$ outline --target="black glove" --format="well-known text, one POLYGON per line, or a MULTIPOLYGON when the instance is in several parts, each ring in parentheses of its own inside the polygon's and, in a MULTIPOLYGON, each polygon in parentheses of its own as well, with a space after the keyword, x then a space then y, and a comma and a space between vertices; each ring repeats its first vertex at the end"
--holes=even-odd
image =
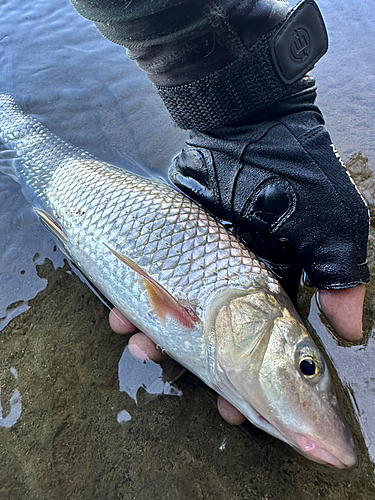
POLYGON ((366 262, 366 252, 369 224, 368 209, 334 148, 319 109, 314 105, 315 93, 311 92, 281 101, 262 113, 264 119, 254 118, 251 123, 204 132, 191 132, 188 147, 175 157, 169 173, 171 182, 221 220, 231 222, 234 231, 254 253, 269 263, 270 267, 281 280, 285 289, 294 300, 302 267, 308 275, 308 284, 322 289, 351 287, 369 281, 369 271, 366 262))

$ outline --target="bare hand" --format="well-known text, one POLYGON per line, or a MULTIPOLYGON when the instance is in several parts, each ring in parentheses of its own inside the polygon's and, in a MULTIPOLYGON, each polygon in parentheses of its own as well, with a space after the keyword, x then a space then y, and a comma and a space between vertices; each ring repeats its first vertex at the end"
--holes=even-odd
MULTIPOLYGON (((119 310, 114 309, 110 311, 109 319, 110 325, 114 332, 120 334, 133 334, 129 341, 128 348, 132 356, 142 361, 147 360, 151 360, 155 362, 160 362, 168 358, 146 335, 139 331, 137 329, 119 310)), ((236 408, 219 395, 217 404, 220 415, 229 423, 235 425, 241 425, 246 419, 236 408)))

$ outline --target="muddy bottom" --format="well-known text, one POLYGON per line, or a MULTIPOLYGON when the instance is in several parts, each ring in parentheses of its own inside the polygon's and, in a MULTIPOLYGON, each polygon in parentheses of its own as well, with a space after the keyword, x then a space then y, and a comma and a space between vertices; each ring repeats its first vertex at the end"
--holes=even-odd
MULTIPOLYGON (((29 303, 30 309, 12 321, 0 334, 0 371, 2 412, 0 422, 0 500, 116 499, 229 500, 241 499, 262 500, 373 500, 375 496, 373 464, 369 461, 360 431, 349 417, 359 453, 358 465, 351 471, 335 471, 307 460, 286 445, 247 423, 240 428, 228 426, 217 413, 215 394, 186 372, 175 384, 183 396, 158 396, 145 404, 137 406, 132 398, 119 390, 118 365, 129 337, 114 334, 108 326, 108 310, 67 266, 56 271, 48 261, 37 269, 40 276, 48 279, 48 287, 29 303), (118 423, 125 414, 131 420, 118 423)), ((370 289, 367 308, 373 308, 374 292, 370 289)))

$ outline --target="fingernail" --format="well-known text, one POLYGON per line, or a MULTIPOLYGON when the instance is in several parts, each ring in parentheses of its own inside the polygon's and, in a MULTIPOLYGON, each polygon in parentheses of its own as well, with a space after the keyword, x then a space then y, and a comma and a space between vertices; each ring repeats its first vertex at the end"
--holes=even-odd
POLYGON ((315 293, 315 297, 317 305, 320 311, 322 311, 320 300, 320 290, 319 290, 315 293))
POLYGON ((140 349, 138 345, 134 344, 128 344, 128 349, 131 355, 136 359, 142 362, 145 362, 150 360, 146 353, 141 349, 140 349))

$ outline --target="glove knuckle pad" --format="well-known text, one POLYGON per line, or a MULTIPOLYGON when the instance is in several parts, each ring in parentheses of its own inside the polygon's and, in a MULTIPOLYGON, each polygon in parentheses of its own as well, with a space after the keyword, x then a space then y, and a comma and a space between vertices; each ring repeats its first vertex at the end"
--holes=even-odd
POLYGON ((169 170, 169 177, 172 183, 197 202, 203 205, 206 209, 216 213, 220 213, 220 197, 214 173, 212 154, 209 149, 191 147, 187 147, 174 157, 172 164, 169 170))
POLYGON ((297 197, 290 183, 284 180, 273 177, 262 182, 253 192, 247 201, 244 207, 242 216, 255 225, 274 234, 291 216, 295 212, 297 203, 297 197))

